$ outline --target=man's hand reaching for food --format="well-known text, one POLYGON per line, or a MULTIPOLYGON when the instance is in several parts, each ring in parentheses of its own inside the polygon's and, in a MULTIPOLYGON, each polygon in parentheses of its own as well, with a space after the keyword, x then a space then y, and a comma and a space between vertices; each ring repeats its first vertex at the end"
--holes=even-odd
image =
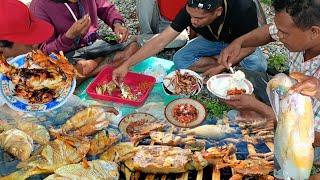
POLYGON ((124 64, 122 64, 122 65, 115 69, 112 74, 112 79, 114 83, 118 86, 120 86, 120 85, 124 80, 125 76, 127 75, 128 71, 129 68, 124 64))
POLYGON ((122 43, 127 41, 129 34, 129 32, 127 28, 123 26, 121 26, 123 25, 119 23, 115 23, 114 26, 114 31, 118 40, 119 43, 122 43))

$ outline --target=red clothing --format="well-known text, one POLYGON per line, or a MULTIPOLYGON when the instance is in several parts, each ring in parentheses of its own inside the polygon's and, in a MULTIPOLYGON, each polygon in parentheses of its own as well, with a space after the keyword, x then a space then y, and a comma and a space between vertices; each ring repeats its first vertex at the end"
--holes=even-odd
POLYGON ((180 10, 186 5, 187 1, 188 0, 158 0, 159 11, 160 11, 161 16, 165 18, 170 21, 173 21, 180 10))

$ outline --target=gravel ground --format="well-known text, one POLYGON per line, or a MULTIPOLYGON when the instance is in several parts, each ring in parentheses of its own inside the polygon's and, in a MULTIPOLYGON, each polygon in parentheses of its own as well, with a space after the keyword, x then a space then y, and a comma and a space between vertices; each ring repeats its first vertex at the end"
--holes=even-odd
MULTIPOLYGON (((110 0, 112 1, 120 13, 125 17, 126 25, 129 29, 131 37, 138 34, 138 22, 136 12, 136 0, 110 0)), ((262 50, 267 58, 268 58, 275 55, 287 55, 287 51, 280 42, 274 42, 261 47, 262 50)), ((262 4, 262 6, 266 14, 268 23, 272 23, 273 22, 274 12, 272 8, 268 5, 262 4)), ((172 56, 176 51, 176 49, 167 49, 157 54, 157 57, 168 59, 172 60, 172 56)), ((111 29, 106 25, 102 22, 100 22, 100 26, 99 33, 103 36, 108 36, 113 35, 113 33, 111 29)))

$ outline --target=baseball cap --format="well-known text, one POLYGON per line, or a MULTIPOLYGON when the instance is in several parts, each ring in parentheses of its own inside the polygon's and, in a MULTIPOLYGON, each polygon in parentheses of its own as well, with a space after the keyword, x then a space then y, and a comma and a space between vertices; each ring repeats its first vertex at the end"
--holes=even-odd
POLYGON ((44 42, 50 38, 53 34, 54 30, 52 25, 45 21, 39 19, 33 16, 30 11, 28 7, 23 3, 17 0, 0 0, 0 40, 5 40, 21 44, 38 44, 44 42))

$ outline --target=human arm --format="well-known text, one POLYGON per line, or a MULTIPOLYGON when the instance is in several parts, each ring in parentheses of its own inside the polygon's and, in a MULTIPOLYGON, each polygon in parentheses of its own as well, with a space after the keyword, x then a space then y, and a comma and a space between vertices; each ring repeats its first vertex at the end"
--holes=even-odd
POLYGON ((273 110, 272 107, 271 107, 266 104, 265 104, 257 99, 256 99, 254 95, 242 94, 243 95, 239 95, 229 96, 228 99, 222 100, 220 100, 229 106, 240 111, 253 111, 257 113, 268 120, 268 123, 270 126, 275 125, 276 121, 276 118, 273 110))
POLYGON ((124 19, 122 15, 118 12, 113 4, 108 0, 94 0, 96 1, 97 9, 97 13, 98 17, 102 20, 109 26, 114 30, 115 26, 113 26, 117 23, 124 24, 124 19))
POLYGON ((320 80, 312 76, 308 76, 301 73, 295 72, 293 73, 291 73, 290 76, 298 81, 298 83, 291 87, 289 91, 289 93, 297 92, 307 96, 313 96, 320 100, 320 80))
POLYGON ((112 78, 115 83, 118 84, 123 81, 123 80, 127 73, 129 68, 137 63, 142 61, 158 53, 162 50, 173 40, 181 33, 176 31, 170 26, 167 27, 167 28, 156 37, 147 43, 132 56, 120 66, 116 69, 113 72, 112 78))
POLYGON ((320 132, 315 131, 315 137, 313 145, 315 147, 320 147, 320 132))
POLYGON ((240 54, 242 48, 251 47, 256 47, 267 44, 268 43, 273 41, 269 32, 269 29, 270 25, 264 25, 236 39, 227 47, 221 52, 219 58, 218 57, 218 62, 228 69, 233 65, 238 63, 242 59, 238 58, 237 58, 240 54))
MULTIPOLYGON (((52 52, 57 52, 61 51, 67 52, 71 50, 74 46, 74 38, 77 36, 86 34, 91 24, 91 19, 89 15, 86 15, 80 19, 76 22, 72 21, 64 20, 60 22, 55 16, 63 6, 65 8, 64 3, 57 3, 59 4, 54 3, 54 5, 50 4, 47 4, 42 1, 33 1, 31 4, 30 9, 34 16, 47 22, 54 26, 54 35, 47 41, 41 44, 39 48, 46 53, 49 54, 52 52), (61 26, 57 26, 57 24, 60 25, 61 26)), ((63 15, 57 17, 63 17, 63 15)))
MULTIPOLYGON (((208 76, 209 77, 216 75, 223 72, 224 71, 228 69, 224 66, 220 64, 219 66, 211 68, 203 73, 201 76, 204 77, 208 76)), ((250 48, 241 48, 239 55, 236 57, 235 62, 240 62, 241 60, 254 52, 256 48, 252 47, 248 47, 250 48)), ((219 57, 220 56, 216 56, 217 60, 219 57)))

